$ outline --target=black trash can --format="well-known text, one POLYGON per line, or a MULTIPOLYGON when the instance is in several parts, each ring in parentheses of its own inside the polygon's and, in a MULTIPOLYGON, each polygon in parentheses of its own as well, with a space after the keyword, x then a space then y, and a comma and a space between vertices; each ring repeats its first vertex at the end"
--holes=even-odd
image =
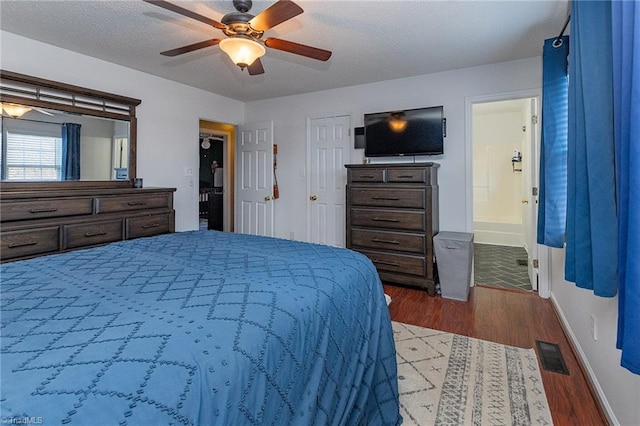
POLYGON ((473 234, 469 233, 453 232, 440 232, 434 238, 434 247, 442 297, 456 300, 467 301, 470 287, 471 275, 473 256, 473 234))

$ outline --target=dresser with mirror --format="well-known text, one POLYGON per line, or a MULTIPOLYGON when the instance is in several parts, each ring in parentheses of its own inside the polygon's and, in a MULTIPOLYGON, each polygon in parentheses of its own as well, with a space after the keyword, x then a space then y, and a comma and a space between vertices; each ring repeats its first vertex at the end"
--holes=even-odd
POLYGON ((0 100, 2 104, 2 142, 0 176, 0 257, 3 261, 20 259, 103 244, 121 240, 175 231, 175 213, 173 207, 173 188, 142 188, 136 173, 136 109, 141 100, 3 70, 0 74, 0 100))

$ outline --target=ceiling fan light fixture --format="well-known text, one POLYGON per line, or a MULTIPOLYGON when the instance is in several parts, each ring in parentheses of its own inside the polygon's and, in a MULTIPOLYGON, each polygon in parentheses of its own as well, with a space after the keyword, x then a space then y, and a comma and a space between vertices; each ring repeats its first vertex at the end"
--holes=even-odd
POLYGON ((3 103, 2 106, 2 110, 7 114, 13 118, 18 118, 20 117, 31 110, 31 108, 29 107, 24 106, 15 104, 11 104, 3 103))
POLYGON ((388 120, 388 124, 391 130, 396 133, 400 133, 404 131, 407 127, 408 121, 404 119, 402 113, 392 113, 388 120))
POLYGON ((220 49, 227 53, 233 62, 242 68, 249 66, 257 59, 263 56, 266 52, 265 46, 249 38, 239 36, 222 39, 219 44, 220 49))

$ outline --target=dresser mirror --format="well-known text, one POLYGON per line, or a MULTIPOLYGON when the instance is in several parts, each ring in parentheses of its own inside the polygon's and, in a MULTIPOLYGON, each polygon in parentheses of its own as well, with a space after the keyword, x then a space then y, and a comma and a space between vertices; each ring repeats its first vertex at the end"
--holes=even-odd
POLYGON ((136 127, 135 108, 141 101, 108 93, 5 71, 0 71, 1 85, 0 99, 2 103, 1 144, 0 159, 1 163, 0 178, 3 190, 46 189, 77 187, 131 187, 136 175, 136 127))
POLYGON ((129 179, 130 129, 128 121, 74 114, 56 110, 39 108, 30 110, 19 117, 14 118, 3 112, 2 117, 2 161, 1 178, 2 182, 14 182, 27 181, 32 182, 71 181, 105 181, 129 179), (78 155, 74 155, 73 150, 63 146, 63 143, 70 145, 75 142, 62 133, 73 133, 73 129, 67 130, 70 125, 78 128, 78 155), (63 152, 68 158, 62 159, 63 152))

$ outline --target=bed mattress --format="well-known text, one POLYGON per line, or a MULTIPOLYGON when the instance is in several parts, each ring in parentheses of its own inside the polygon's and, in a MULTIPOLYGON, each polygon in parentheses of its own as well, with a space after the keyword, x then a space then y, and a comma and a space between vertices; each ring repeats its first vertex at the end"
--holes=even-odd
POLYGON ((381 284, 372 263, 364 256, 349 250, 286 240, 212 231, 192 231, 116 243, 105 246, 5 264, 1 265, 2 380, 0 407, 2 418, 50 424, 150 425, 169 424, 218 425, 351 425, 400 424, 395 351, 389 315, 381 284))

